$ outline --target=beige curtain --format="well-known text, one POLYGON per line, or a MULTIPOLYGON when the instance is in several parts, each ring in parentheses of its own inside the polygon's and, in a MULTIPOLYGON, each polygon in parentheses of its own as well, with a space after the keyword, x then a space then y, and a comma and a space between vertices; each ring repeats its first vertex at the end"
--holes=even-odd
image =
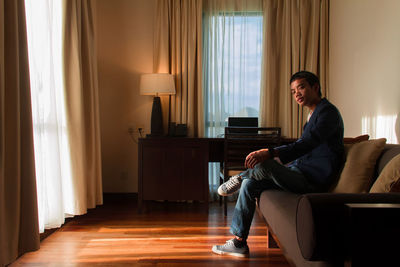
POLYGON ((164 127, 167 128, 168 118, 170 114, 170 121, 178 123, 184 123, 188 125, 188 136, 204 136, 202 76, 202 0, 158 0, 157 5, 154 44, 154 65, 153 70, 157 73, 170 73, 174 75, 176 88, 176 95, 171 96, 171 104, 169 109, 168 97, 162 97, 163 115, 164 127), (172 111, 168 115, 168 109, 172 111))
POLYGON ((73 184, 73 190, 76 201, 73 214, 82 214, 86 212, 88 208, 93 208, 97 205, 102 203, 102 184, 101 161, 99 114, 97 65, 96 56, 93 1, 88 0, 64 0, 64 47, 63 51, 65 78, 65 91, 67 120, 69 132, 69 140, 70 144, 73 184))
POLYGON ((264 43, 263 73, 261 99, 261 125, 282 127, 282 135, 295 138, 301 135, 302 127, 306 119, 308 111, 298 106, 291 96, 289 82, 291 75, 300 70, 307 70, 316 73, 320 78, 323 96, 328 96, 328 44, 329 0, 264 0, 263 6, 264 12, 264 26, 265 30, 264 43))
POLYGON ((12 262, 20 255, 26 252, 38 249, 40 244, 37 211, 37 207, 32 124, 29 76, 26 32, 24 0, 0 0, 0 136, 0 267, 12 262))

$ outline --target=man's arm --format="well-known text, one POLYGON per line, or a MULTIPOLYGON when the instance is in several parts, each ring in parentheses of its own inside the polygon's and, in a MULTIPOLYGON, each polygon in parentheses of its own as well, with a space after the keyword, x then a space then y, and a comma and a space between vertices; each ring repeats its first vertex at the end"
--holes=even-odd
POLYGON ((332 135, 336 134, 336 129, 342 124, 340 115, 334 106, 327 106, 322 109, 316 115, 315 122, 307 126, 309 127, 298 140, 291 144, 282 146, 275 148, 278 154, 280 159, 284 164, 292 161, 310 152, 319 145, 329 139, 332 135))

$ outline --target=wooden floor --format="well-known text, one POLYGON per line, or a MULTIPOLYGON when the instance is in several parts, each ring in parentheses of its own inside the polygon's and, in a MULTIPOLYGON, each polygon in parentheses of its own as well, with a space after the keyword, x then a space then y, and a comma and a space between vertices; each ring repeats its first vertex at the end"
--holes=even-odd
POLYGON ((229 208, 228 217, 223 217, 223 209, 217 204, 211 204, 207 213, 201 205, 182 203, 162 203, 156 202, 150 203, 148 211, 144 214, 136 214, 136 201, 132 198, 105 200, 105 204, 89 211, 86 215, 76 217, 42 241, 40 250, 25 254, 10 266, 261 266, 288 267, 289 265, 279 249, 267 249, 266 226, 256 213, 248 241, 250 249, 250 258, 244 259, 228 256, 222 256, 211 253, 211 247, 215 244, 223 244, 226 240, 231 238, 229 231, 233 208, 232 203, 229 208))

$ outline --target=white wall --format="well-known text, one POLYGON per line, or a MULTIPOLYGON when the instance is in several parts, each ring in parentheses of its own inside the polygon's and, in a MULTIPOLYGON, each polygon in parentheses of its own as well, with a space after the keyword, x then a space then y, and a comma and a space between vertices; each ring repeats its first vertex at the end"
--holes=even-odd
POLYGON ((330 5, 330 77, 329 99, 341 110, 345 125, 345 136, 354 136, 364 133, 370 134, 371 138, 386 137, 390 143, 399 143, 400 139, 400 0, 331 0, 330 5))
MULTIPOLYGON (((149 132, 152 97, 139 95, 139 78, 141 73, 151 73, 153 69, 153 31, 156 0, 97 0, 97 35, 99 82, 100 113, 103 177, 103 192, 138 192, 138 157, 137 144, 129 137, 128 128, 144 127, 145 131, 149 132)), ((139 133, 135 132, 133 138, 137 139, 139 133)))

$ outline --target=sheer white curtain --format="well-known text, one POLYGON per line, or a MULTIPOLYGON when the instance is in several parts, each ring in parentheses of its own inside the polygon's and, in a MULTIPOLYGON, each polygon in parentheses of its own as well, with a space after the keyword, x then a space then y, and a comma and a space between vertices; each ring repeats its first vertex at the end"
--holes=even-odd
POLYGON ((63 88, 62 63, 62 0, 25 0, 26 6, 29 58, 32 99, 32 110, 34 133, 35 163, 36 169, 38 200, 39 222, 40 233, 45 229, 58 227, 64 223, 64 219, 69 216, 68 211, 68 203, 73 202, 71 190, 71 165, 66 124, 63 88))
MULTIPOLYGON (((209 0, 204 3, 203 32, 203 83, 205 94, 205 136, 210 137, 222 136, 224 129, 227 124, 227 118, 231 116, 258 117, 260 98, 263 33, 262 1, 255 0, 251 1, 209 0)), ((214 164, 210 168, 209 182, 211 199, 216 199, 216 190, 219 185, 219 167, 214 164)))

